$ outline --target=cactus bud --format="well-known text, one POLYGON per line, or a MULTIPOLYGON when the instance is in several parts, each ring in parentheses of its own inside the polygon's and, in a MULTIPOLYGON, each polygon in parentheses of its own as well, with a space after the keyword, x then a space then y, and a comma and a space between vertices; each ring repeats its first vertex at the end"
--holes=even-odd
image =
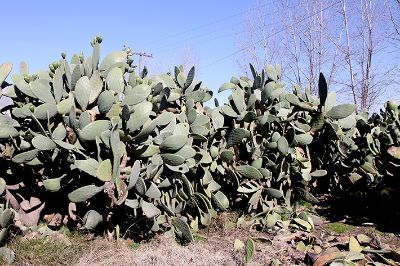
POLYGON ((398 105, 396 101, 388 101, 387 103, 387 107, 394 112, 397 112, 398 110, 398 105))
POLYGON ((96 36, 96 41, 100 44, 102 41, 103 40, 101 36, 96 36))
POLYGON ((156 97, 152 97, 151 99, 151 103, 155 104, 156 103, 158 102, 158 98, 156 97))
POLYGON ((57 69, 59 66, 60 65, 58 61, 56 61, 52 63, 52 66, 55 68, 53 69, 57 69))
POLYGON ((61 56, 64 60, 66 58, 66 54, 67 53, 63 52, 62 51, 61 56))

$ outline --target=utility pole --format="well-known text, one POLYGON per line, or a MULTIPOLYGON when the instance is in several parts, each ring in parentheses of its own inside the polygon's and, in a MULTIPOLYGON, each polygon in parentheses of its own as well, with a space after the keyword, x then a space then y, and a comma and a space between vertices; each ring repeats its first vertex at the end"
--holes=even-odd
POLYGON ((138 55, 139 57, 139 61, 138 65, 139 69, 139 76, 141 76, 141 71, 142 57, 154 58, 153 57, 153 55, 152 54, 148 54, 144 52, 133 52, 134 55, 138 55))

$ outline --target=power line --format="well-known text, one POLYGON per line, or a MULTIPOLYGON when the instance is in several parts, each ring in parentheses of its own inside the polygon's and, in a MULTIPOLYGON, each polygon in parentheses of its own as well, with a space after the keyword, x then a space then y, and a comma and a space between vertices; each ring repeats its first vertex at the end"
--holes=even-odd
MULTIPOLYGON (((225 17, 221 19, 213 21, 212 22, 197 26, 186 30, 163 38, 158 40, 149 42, 143 44, 141 45, 145 46, 148 44, 155 43, 164 42, 169 39, 178 37, 201 29, 206 28, 213 25, 218 24, 225 21, 244 14, 249 11, 266 7, 269 3, 264 3, 257 6, 253 7, 252 7, 244 11, 239 12, 225 17)), ((231 25, 227 25, 225 28, 231 27, 231 25)))
MULTIPOLYGON (((203 70, 201 69, 207 68, 215 64, 225 60, 239 53, 244 51, 253 45, 261 42, 264 40, 258 40, 260 41, 256 41, 256 42, 241 48, 225 56, 215 60, 214 61, 199 68, 199 69, 203 70)), ((340 3, 340 1, 337 1, 331 5, 326 7, 319 11, 317 11, 313 13, 310 15, 306 16, 302 19, 298 21, 294 22, 297 24, 303 22, 308 19, 318 14, 319 12, 328 10, 329 9, 340 3)), ((285 31, 285 28, 282 29, 271 34, 266 37, 269 38, 279 34, 285 31)))
MULTIPOLYGON (((196 40, 196 44, 200 44, 212 41, 226 37, 239 34, 245 33, 249 30, 246 29, 235 32, 229 32, 225 34, 219 35, 212 38, 205 38, 201 40, 198 41, 196 40)), ((222 27, 221 27, 214 30, 205 34, 204 33, 200 35, 193 36, 182 41, 186 42, 197 39, 199 37, 203 36, 207 37, 207 36, 217 32, 219 32, 223 29, 230 28, 233 26, 231 25, 227 25, 222 27)), ((162 46, 162 48, 158 50, 154 50, 152 51, 160 53, 168 51, 173 51, 181 47, 183 45, 181 44, 174 44, 172 45, 162 46)), ((272 15, 276 13, 275 10, 271 10, 271 12, 262 15, 265 17, 272 15)), ((278 21, 277 22, 271 23, 265 26, 268 27, 273 26, 281 22, 278 21)))
MULTIPOLYGON (((213 36, 212 38, 205 38, 198 40, 194 41, 196 45, 205 43, 220 39, 226 37, 233 36, 233 34, 237 34, 232 32, 228 32, 225 34, 213 36)), ((182 47, 186 43, 180 43, 182 44, 177 44, 165 47, 163 48, 165 49, 155 50, 153 50, 157 53, 161 53, 165 52, 174 51, 182 47)), ((241 33, 243 32, 239 32, 237 33, 241 33)))
POLYGON ((154 58, 153 57, 153 55, 152 54, 148 54, 145 52, 133 52, 133 55, 138 55, 139 57, 139 63, 138 67, 139 69, 139 76, 141 76, 141 71, 142 71, 141 67, 142 61, 142 57, 154 58))
POLYGON ((202 43, 208 40, 211 40, 218 39, 222 36, 223 37, 228 36, 233 34, 230 32, 226 34, 222 35, 209 39, 206 37, 211 36, 213 35, 211 34, 217 33, 224 29, 232 27, 232 25, 228 25, 219 28, 210 32, 204 33, 187 38, 183 40, 180 44, 176 43, 172 43, 169 45, 165 45, 158 47, 160 48, 153 49, 154 52, 162 53, 163 52, 171 50, 175 50, 182 46, 185 42, 188 42, 194 40, 196 41, 196 44, 202 43), (200 40, 202 41, 197 41, 196 39, 203 36, 207 38, 200 40))
MULTIPOLYGON (((238 34, 246 33, 248 31, 247 29, 235 32, 229 32, 225 34, 216 36, 212 38, 206 38, 199 41, 196 40, 196 44, 200 44, 208 42, 238 34)), ((207 37, 207 36, 217 32, 219 32, 223 29, 234 27, 231 24, 229 25, 223 26, 205 34, 204 33, 199 35, 193 36, 190 37, 182 41, 186 42, 197 39, 199 37, 203 36, 207 37)), ((161 53, 169 51, 173 51, 178 49, 183 45, 181 44, 171 44, 173 45, 162 46, 161 45, 159 49, 151 50, 154 52, 161 53)), ((276 13, 273 9, 271 12, 263 14, 264 18, 265 17, 272 15, 276 13)), ((267 5, 265 4, 264 4, 248 9, 250 10, 263 7, 267 5)), ((276 22, 266 25, 266 27, 272 26, 279 23, 280 22, 276 22)), ((274 4, 274 1, 271 1, 270 4, 274 4)), ((245 11, 240 14, 247 12, 245 11)))

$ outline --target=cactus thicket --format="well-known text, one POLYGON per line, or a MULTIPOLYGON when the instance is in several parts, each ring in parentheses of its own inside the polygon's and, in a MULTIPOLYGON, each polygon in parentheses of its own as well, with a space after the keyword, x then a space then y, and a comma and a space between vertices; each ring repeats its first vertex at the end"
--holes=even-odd
POLYGON ((139 77, 129 48, 113 52, 100 61, 100 36, 92 41, 93 52, 90 56, 74 55, 68 61, 66 53, 49 65, 49 70, 30 75, 26 63, 21 64, 20 73, 11 75, 12 85, 5 81, 11 70, 11 64, 7 63, 0 66, 1 96, 11 98, 12 104, 2 109, 0 115, 0 189, 4 199, 11 205, 22 227, 32 227, 46 214, 56 213, 62 216, 65 224, 84 230, 113 231, 117 227, 128 236, 142 236, 164 230, 170 230, 185 243, 193 240, 191 229, 209 225, 219 210, 236 209, 253 215, 255 224, 264 229, 271 229, 285 225, 308 231, 315 226, 306 212, 298 212, 294 203, 300 198, 313 203, 319 202, 312 192, 322 187, 326 191, 340 185, 349 187, 360 179, 368 179, 371 183, 389 186, 398 186, 400 158, 400 128, 398 105, 390 101, 381 113, 370 117, 365 113, 356 113, 356 106, 351 104, 335 104, 335 92, 329 92, 325 79, 321 73, 318 97, 296 86, 289 92, 281 79, 281 67, 270 65, 259 72, 251 66, 252 77, 233 78, 221 86, 219 91, 232 90, 227 103, 211 108, 203 105, 213 97, 213 92, 196 79, 194 66, 186 73, 182 67, 175 67, 174 72, 150 77, 145 70, 139 77))

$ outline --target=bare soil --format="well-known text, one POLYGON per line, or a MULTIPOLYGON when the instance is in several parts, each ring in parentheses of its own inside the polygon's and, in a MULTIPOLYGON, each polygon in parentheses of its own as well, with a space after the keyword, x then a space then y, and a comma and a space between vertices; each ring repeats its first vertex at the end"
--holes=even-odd
POLYGON ((217 232, 207 235, 207 240, 201 240, 186 246, 182 246, 176 243, 176 241, 170 237, 163 235, 158 236, 148 243, 144 244, 134 250, 127 244, 116 247, 110 247, 110 245, 98 246, 93 247, 89 252, 81 257, 77 265, 82 266, 96 265, 100 266, 117 265, 185 265, 245 265, 245 255, 244 249, 235 251, 234 246, 235 239, 241 239, 244 243, 249 237, 256 238, 265 238, 262 242, 256 241, 255 245, 256 249, 255 254, 251 262, 246 265, 266 265, 274 259, 278 258, 284 266, 294 264, 300 265, 305 255, 296 250, 296 246, 292 240, 294 236, 293 234, 282 235, 278 237, 256 232, 249 232, 249 230, 242 230, 237 229, 227 231, 217 232))
POLYGON ((13 265, 23 266, 56 265, 100 266, 154 265, 270 265, 275 260, 279 260, 280 265, 307 265, 305 258, 307 254, 297 249, 299 242, 319 244, 323 249, 330 245, 337 246, 346 244, 350 236, 355 236, 361 233, 379 239, 385 249, 395 249, 400 247, 400 237, 391 233, 381 232, 370 226, 356 226, 337 223, 320 222, 311 233, 296 231, 283 230, 273 234, 256 231, 250 228, 240 229, 236 228, 235 214, 224 214, 209 228, 200 232, 195 238, 195 242, 185 246, 179 245, 173 238, 166 235, 158 235, 148 242, 135 243, 131 240, 121 240, 117 243, 108 241, 101 237, 87 238, 87 236, 62 234, 44 237, 37 235, 21 237, 8 246, 16 251, 16 259, 13 265), (235 239, 240 239, 244 244, 248 238, 253 238, 255 245, 255 254, 249 263, 245 261, 246 255, 244 247, 238 250, 234 248, 235 239))

